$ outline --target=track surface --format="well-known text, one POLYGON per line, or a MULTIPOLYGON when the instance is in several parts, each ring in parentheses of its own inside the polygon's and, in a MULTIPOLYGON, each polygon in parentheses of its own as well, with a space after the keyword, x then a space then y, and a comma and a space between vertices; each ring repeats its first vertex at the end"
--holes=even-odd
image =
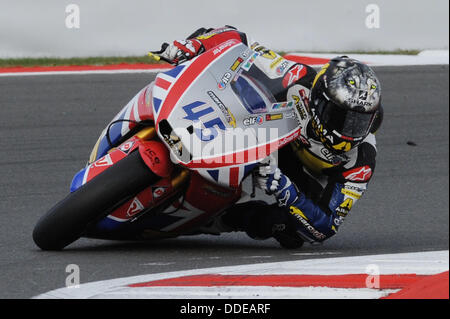
POLYGON ((239 233, 211 236, 185 237, 157 242, 137 243, 81 239, 61 252, 42 252, 34 245, 31 235, 35 222, 48 209, 67 194, 72 177, 85 163, 92 147, 104 126, 121 107, 142 87, 154 78, 154 74, 78 75, 55 75, 0 78, 0 298, 27 298, 65 285, 67 264, 76 264, 80 266, 81 283, 142 274, 220 266, 326 257, 449 249, 449 183, 448 179, 449 139, 449 71, 448 66, 379 67, 375 69, 382 83, 385 118, 382 128, 377 135, 378 148, 377 167, 368 192, 356 206, 336 236, 321 246, 306 245, 300 250, 282 250, 274 240, 254 241, 239 233))

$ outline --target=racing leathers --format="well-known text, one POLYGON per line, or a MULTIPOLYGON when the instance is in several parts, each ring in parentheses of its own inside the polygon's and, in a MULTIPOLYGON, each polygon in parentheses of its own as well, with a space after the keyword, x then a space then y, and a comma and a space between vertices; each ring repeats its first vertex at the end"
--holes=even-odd
MULTIPOLYGON (((259 170, 259 183, 262 189, 276 197, 276 203, 270 205, 261 201, 252 201, 235 205, 221 216, 221 221, 232 231, 245 231, 251 237, 257 239, 276 238, 283 246, 292 248, 301 246, 305 240, 311 243, 324 241, 334 235, 356 202, 364 193, 375 169, 376 145, 375 136, 371 133, 358 146, 343 154, 337 155, 330 151, 321 141, 320 127, 315 127, 310 120, 306 127, 302 127, 300 137, 279 150, 277 163, 272 162, 259 170)), ((248 39, 246 35, 231 26, 215 29, 200 28, 185 40, 175 42, 167 47, 162 55, 166 60, 178 63, 188 60, 230 39, 236 39, 260 53, 250 70, 250 74, 262 82, 264 86, 272 92, 277 102, 294 101, 299 115, 303 120, 311 115, 309 108, 310 91, 317 73, 314 69, 306 65, 287 60, 278 54, 248 39)))

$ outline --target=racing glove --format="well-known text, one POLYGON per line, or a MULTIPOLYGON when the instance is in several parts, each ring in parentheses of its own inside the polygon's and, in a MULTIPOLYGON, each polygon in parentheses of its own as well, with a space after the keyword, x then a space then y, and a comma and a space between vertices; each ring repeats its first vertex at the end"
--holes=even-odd
POLYGON ((177 65, 181 63, 191 59, 204 51, 202 43, 196 39, 191 39, 187 40, 176 40, 171 44, 166 45, 164 50, 159 55, 165 60, 170 63, 177 65))
POLYGON ((274 235, 279 241, 285 239, 295 239, 294 234, 305 241, 312 243, 316 242, 320 242, 336 234, 337 230, 343 219, 336 215, 335 210, 327 213, 310 199, 307 198, 278 168, 272 156, 262 162, 263 165, 259 168, 257 179, 259 187, 267 193, 275 196, 280 207, 290 208, 288 216, 291 221, 286 223, 289 227, 278 233, 278 238, 274 235))
POLYGON ((282 173, 278 167, 275 158, 271 155, 264 160, 259 168, 257 176, 257 182, 260 188, 266 192, 266 194, 273 195, 276 197, 279 206, 286 206, 288 207, 298 199, 298 192, 295 186, 286 175, 282 174, 282 173))

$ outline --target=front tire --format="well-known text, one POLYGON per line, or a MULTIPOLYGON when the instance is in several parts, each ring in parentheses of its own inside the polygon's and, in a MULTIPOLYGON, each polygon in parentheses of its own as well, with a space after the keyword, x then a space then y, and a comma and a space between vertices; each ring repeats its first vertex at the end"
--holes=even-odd
POLYGON ((95 177, 90 181, 69 195, 57 204, 39 219, 33 231, 33 239, 37 246, 44 250, 60 250, 80 238, 88 226, 106 216, 113 209, 148 186, 158 181, 160 177, 153 173, 145 164, 138 151, 135 151, 95 177))

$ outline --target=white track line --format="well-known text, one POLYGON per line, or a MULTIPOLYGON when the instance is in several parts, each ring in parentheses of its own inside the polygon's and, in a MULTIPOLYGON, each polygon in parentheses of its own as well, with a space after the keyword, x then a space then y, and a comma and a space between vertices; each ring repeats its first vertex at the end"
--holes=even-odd
POLYGON ((378 299, 398 291, 398 289, 383 289, 383 290, 364 288, 358 289, 338 288, 320 287, 271 287, 257 286, 259 287, 244 286, 238 287, 230 286, 228 287, 190 287, 168 287, 120 288, 111 290, 91 297, 93 299, 121 299, 125 298, 134 299, 212 299, 216 298, 225 299, 378 299))
MULTIPOLYGON (((34 298, 126 298, 138 298, 140 294, 144 298, 159 298, 163 296, 170 296, 170 298, 185 298, 199 289, 199 287, 191 288, 190 293, 180 287, 173 288, 169 287, 155 287, 133 288, 126 287, 131 284, 185 276, 205 274, 240 275, 282 274, 325 275, 354 274, 365 274, 375 264, 381 274, 435 274, 449 270, 449 250, 441 251, 361 256, 312 259, 292 261, 221 267, 171 272, 129 277, 89 283, 79 285, 78 288, 62 288, 39 295, 34 298)), ((272 287, 257 287, 251 287, 246 290, 245 287, 222 287, 215 290, 210 287, 202 287, 202 292, 204 296, 220 298, 217 293, 225 294, 228 298, 240 296, 239 291, 246 291, 247 295, 259 289, 261 297, 275 298, 277 293, 284 297, 289 290, 296 289, 296 294, 309 294, 302 288, 283 289, 278 291, 272 287)), ((326 289, 321 297, 314 295, 314 298, 323 298, 332 290, 326 289)), ((347 291, 334 290, 340 296, 351 293, 347 291)), ((366 293, 361 290, 362 297, 366 293)))

